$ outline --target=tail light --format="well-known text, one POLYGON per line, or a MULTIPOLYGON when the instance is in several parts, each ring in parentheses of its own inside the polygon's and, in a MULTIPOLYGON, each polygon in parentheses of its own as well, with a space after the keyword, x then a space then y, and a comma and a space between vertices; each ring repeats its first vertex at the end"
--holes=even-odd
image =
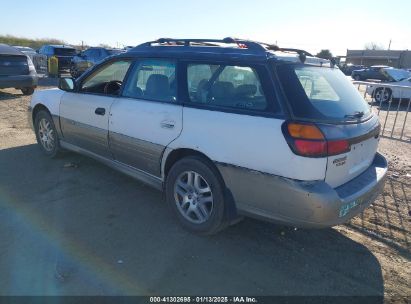
POLYGON ((289 122, 284 124, 283 125, 283 133, 289 145, 295 154, 307 157, 323 157, 341 154, 350 151, 350 144, 346 139, 328 141, 319 128, 314 124, 289 122))

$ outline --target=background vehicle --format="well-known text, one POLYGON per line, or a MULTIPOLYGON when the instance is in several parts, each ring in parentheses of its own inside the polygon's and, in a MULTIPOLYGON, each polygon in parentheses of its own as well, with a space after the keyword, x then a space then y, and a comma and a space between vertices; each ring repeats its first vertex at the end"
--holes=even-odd
POLYGON ((81 75, 85 70, 106 58, 106 57, 124 52, 124 50, 114 49, 109 49, 101 47, 94 47, 88 49, 73 57, 71 64, 70 70, 70 74, 75 78, 81 75))
POLYGON ((0 44, 0 88, 13 88, 20 89, 24 95, 29 95, 33 94, 34 90, 37 85, 38 81, 38 77, 35 69, 30 57, 13 47, 4 44, 0 44))
POLYGON ((341 70, 345 75, 350 76, 354 70, 358 70, 366 68, 366 67, 362 65, 345 64, 339 68, 341 69, 341 70))
POLYGON ((405 70, 401 69, 383 69, 383 72, 389 80, 383 84, 393 85, 391 86, 379 86, 378 84, 372 85, 368 85, 366 91, 370 96, 374 97, 376 102, 388 102, 392 97, 392 100, 405 99, 411 99, 411 89, 403 89, 398 86, 407 87, 411 87, 411 73, 405 70))
POLYGON ((52 157, 56 155, 61 147, 93 157, 166 193, 166 200, 183 226, 192 231, 210 234, 218 231, 237 219, 239 215, 247 215, 299 227, 326 227, 343 223, 365 209, 374 199, 383 185, 387 169, 385 158, 377 153, 380 127, 378 118, 344 74, 329 61, 314 57, 302 50, 284 49, 274 45, 230 38, 221 40, 181 39, 164 38, 141 45, 126 53, 108 58, 87 71, 76 80, 63 77, 58 90, 49 90, 36 93, 31 102, 35 133, 40 147, 44 153, 52 157))
POLYGON ((29 47, 21 46, 13 46, 23 53, 29 56, 32 61, 33 61, 34 56, 38 53, 33 49, 29 47))
POLYGON ((59 73, 68 72, 70 71, 71 63, 71 62, 73 58, 77 53, 76 49, 72 47, 64 45, 43 45, 39 50, 39 54, 47 55, 47 59, 53 56, 57 57, 58 61, 58 71, 59 73))
POLYGON ((372 66, 368 68, 358 70, 354 70, 351 74, 351 77, 355 80, 364 80, 373 79, 377 80, 386 81, 390 79, 383 73, 381 73, 381 69, 391 68, 391 67, 380 65, 376 66, 372 66))

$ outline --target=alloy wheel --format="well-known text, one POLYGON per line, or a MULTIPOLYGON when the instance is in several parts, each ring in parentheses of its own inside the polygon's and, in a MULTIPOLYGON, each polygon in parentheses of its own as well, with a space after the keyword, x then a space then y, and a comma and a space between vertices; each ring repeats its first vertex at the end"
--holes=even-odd
POLYGON ((377 90, 375 94, 375 100, 378 102, 385 102, 389 100, 390 96, 390 92, 387 90, 379 89, 381 90, 377 90))
POLYGON ((44 149, 49 152, 53 151, 53 150, 55 146, 55 140, 54 131, 50 121, 45 118, 43 118, 39 121, 38 130, 38 135, 41 143, 44 149))
POLYGON ((177 208, 183 217, 189 221, 196 224, 200 224, 205 222, 209 219, 214 207, 213 200, 213 196, 211 188, 205 179, 199 173, 192 171, 186 171, 181 173, 177 179, 174 186, 174 197, 177 208))

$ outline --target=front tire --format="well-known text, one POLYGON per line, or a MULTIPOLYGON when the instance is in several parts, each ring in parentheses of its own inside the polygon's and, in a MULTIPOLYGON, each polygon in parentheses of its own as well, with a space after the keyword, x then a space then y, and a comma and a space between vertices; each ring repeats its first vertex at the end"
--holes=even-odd
POLYGON ((27 95, 32 95, 34 92, 34 87, 28 87, 24 88, 21 88, 21 92, 23 93, 23 95, 29 96, 27 95))
POLYGON ((58 137, 57 131, 51 116, 49 113, 41 109, 36 115, 34 120, 34 124, 36 136, 37 141, 42 151, 48 156, 52 158, 57 156, 61 150, 58 137))
POLYGON ((173 165, 166 179, 166 198, 167 202, 184 228, 192 232, 200 234, 211 235, 216 233, 226 227, 226 220, 224 214, 225 207, 224 196, 224 184, 216 168, 206 160, 200 157, 194 156, 181 159, 173 165))
POLYGON ((383 89, 385 88, 377 88, 375 91, 374 95, 375 101, 379 103, 383 103, 388 102, 391 98, 392 92, 389 88, 383 89))

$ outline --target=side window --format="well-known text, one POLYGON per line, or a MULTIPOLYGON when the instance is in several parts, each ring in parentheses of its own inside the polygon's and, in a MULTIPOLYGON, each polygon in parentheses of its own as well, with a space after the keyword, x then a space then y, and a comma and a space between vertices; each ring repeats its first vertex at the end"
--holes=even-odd
POLYGON ((130 61, 124 61, 118 61, 112 62, 100 68, 85 79, 81 86, 81 91, 84 92, 100 93, 112 95, 117 95, 119 92, 126 74, 130 66, 130 61))
POLYGON ((187 70, 187 75, 189 95, 191 102, 196 103, 203 103, 227 108, 255 110, 260 111, 266 110, 268 106, 257 71, 253 68, 249 67, 202 64, 189 64, 187 70))
POLYGON ((176 65, 175 61, 155 59, 146 59, 137 62, 130 74, 129 80, 125 87, 123 94, 124 97, 138 98, 150 100, 168 102, 175 102, 177 96, 176 69, 176 65))

